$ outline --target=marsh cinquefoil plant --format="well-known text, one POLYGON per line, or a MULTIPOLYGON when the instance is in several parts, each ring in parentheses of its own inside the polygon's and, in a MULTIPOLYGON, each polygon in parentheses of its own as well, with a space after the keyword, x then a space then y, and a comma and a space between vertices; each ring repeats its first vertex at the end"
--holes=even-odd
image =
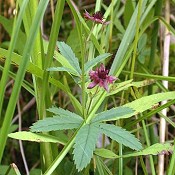
MULTIPOLYGON (((104 134, 119 143, 131 148, 135 150, 139 150, 142 148, 141 144, 137 138, 133 135, 120 127, 110 124, 105 123, 106 120, 110 121, 117 117, 122 118, 122 116, 131 115, 131 117, 134 112, 133 108, 123 107, 113 108, 109 110, 91 115, 91 111, 92 107, 91 104, 95 97, 99 94, 104 91, 101 87, 102 87, 108 92, 110 91, 108 85, 112 83, 116 78, 108 75, 108 69, 107 71, 102 63, 99 68, 97 66, 96 71, 89 70, 82 75, 82 71, 79 66, 78 60, 72 50, 68 45, 63 42, 58 42, 59 52, 65 57, 72 67, 72 70, 69 70, 68 67, 53 67, 48 69, 48 71, 60 71, 64 69, 68 73, 73 76, 79 76, 81 82, 81 76, 86 76, 86 79, 89 74, 92 81, 89 85, 81 90, 86 92, 86 109, 81 109, 85 111, 87 117, 80 115, 76 114, 64 109, 60 108, 53 107, 48 109, 49 112, 53 113, 53 117, 44 119, 37 122, 33 124, 30 128, 30 132, 45 132, 61 130, 72 129, 77 129, 76 135, 72 139, 74 140, 73 147, 74 148, 73 152, 74 156, 73 158, 77 168, 79 172, 89 164, 96 146, 95 146, 100 135, 100 134, 104 134), (96 88, 95 93, 92 97, 91 89, 94 87, 96 88), (90 90, 87 90, 88 87, 90 90), (85 110, 88 108, 88 111, 85 110)), ((90 65, 93 67, 93 64, 90 64, 93 61, 95 65, 99 62, 93 60, 97 60, 97 57, 92 60, 86 63, 85 66, 90 65)), ((104 55, 99 55, 98 58, 103 58, 104 60, 104 55)), ((93 103, 93 107, 97 104, 93 103)), ((90 82, 84 82, 87 84, 90 82)))

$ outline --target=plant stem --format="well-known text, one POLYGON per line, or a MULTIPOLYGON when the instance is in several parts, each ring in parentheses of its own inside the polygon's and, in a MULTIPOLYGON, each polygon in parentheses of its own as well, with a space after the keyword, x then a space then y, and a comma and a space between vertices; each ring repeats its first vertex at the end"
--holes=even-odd
POLYGON ((121 144, 119 144, 119 156, 121 156, 119 159, 119 175, 123 175, 123 158, 122 157, 123 153, 122 148, 123 150, 123 145, 121 144))
MULTIPOLYGON (((144 132, 147 145, 148 146, 150 146, 150 142, 146 127, 145 121, 143 120, 142 119, 142 124, 144 132)), ((152 175, 156 175, 154 164, 153 157, 151 154, 149 157, 150 158, 150 162, 152 175)))
MULTIPOLYGON (((170 40, 170 34, 168 29, 166 27, 165 31, 164 48, 163 68, 162 72, 163 76, 167 76, 168 78, 169 72, 169 58, 170 40)), ((165 142, 166 124, 166 120, 164 118, 160 118, 160 129, 159 127, 160 135, 160 142, 163 143, 165 142)), ((171 1, 167 0, 165 2, 165 19, 168 25, 170 22, 170 2, 171 1)), ((159 155, 158 171, 159 175, 163 175, 164 173, 164 155, 159 155)), ((161 83, 165 86, 164 87, 168 89, 168 81, 164 81, 161 83)), ((167 108, 162 111, 163 115, 167 116, 167 108)), ((166 101, 162 101, 162 105, 168 102, 166 101)))
POLYGON ((142 5, 142 0, 139 0, 138 5, 138 11, 137 18, 136 27, 136 31, 134 43, 134 48, 132 61, 131 66, 131 70, 130 79, 133 79, 134 70, 135 64, 137 53, 137 46, 139 38, 139 34, 140 22, 141 13, 142 5))
POLYGON ((171 158, 169 166, 167 175, 171 175, 175 174, 175 138, 174 141, 174 147, 173 154, 171 158))

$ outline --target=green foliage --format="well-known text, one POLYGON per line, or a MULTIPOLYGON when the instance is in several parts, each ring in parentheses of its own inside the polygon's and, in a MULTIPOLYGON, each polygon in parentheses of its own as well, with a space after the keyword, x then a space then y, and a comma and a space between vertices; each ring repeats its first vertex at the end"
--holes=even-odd
POLYGON ((114 120, 118 120, 122 118, 122 116, 126 116, 124 115, 130 114, 130 116, 132 116, 134 112, 135 111, 131 109, 133 108, 123 107, 115 107, 117 108, 113 108, 111 109, 97 114, 92 121, 92 123, 95 122, 109 121, 114 120))
POLYGON ((10 175, 21 175, 21 174, 17 166, 13 163, 9 166, 5 166, 1 165, 0 168, 0 174, 4 174, 7 175, 5 174, 10 175))
POLYGON ((110 56, 112 55, 109 53, 105 53, 103 54, 102 54, 91 60, 86 63, 85 64, 85 72, 89 71, 92 67, 96 66, 99 62, 101 62, 110 56))
POLYGON ((78 115, 74 113, 67 110, 62 109, 64 108, 58 108, 53 106, 50 108, 46 110, 48 111, 55 114, 55 115, 62 116, 71 116, 76 119, 79 120, 81 120, 81 117, 78 115))
POLYGON ((51 71, 55 72, 53 71, 64 72, 68 72, 70 74, 77 76, 77 72, 69 68, 65 67, 50 67, 52 68, 48 68, 47 71, 51 71))
POLYGON ((120 127, 112 125, 106 124, 101 123, 100 126, 101 132, 108 136, 112 139, 118 142, 119 143, 131 148, 132 149, 138 150, 142 149, 142 146, 138 139, 135 138, 135 136, 120 127))
POLYGON ((150 49, 146 47, 147 39, 147 35, 145 34, 143 34, 139 40, 138 43, 138 56, 139 54, 138 59, 143 65, 145 62, 146 56, 147 58, 150 54, 150 49))
MULTIPOLYGON (((131 0, 123 1, 114 0, 106 4, 100 0, 95 1, 95 9, 89 10, 90 14, 99 10, 105 11, 103 20, 111 21, 109 25, 101 25, 91 21, 89 24, 78 9, 82 9, 80 3, 76 9, 76 5, 70 0, 65 0, 70 8, 66 9, 65 16, 63 13, 65 1, 58 1, 54 6, 50 0, 52 15, 51 30, 48 34, 45 23, 45 18, 48 18, 46 8, 49 1, 39 1, 33 0, 27 1, 17 0, 18 7, 14 8, 19 12, 13 20, 13 13, 10 20, 0 15, 0 22, 10 37, 10 42, 0 37, 3 42, 9 47, 6 51, 2 42, 0 52, 2 78, 0 81, 0 115, 2 123, 0 130, 0 161, 1 161, 7 138, 7 135, 12 138, 29 141, 40 142, 40 152, 42 173, 57 175, 61 170, 61 174, 94 174, 98 175, 115 174, 123 174, 123 168, 126 174, 132 172, 132 162, 129 168, 123 161, 123 158, 129 158, 139 156, 145 156, 149 155, 150 159, 151 174, 156 174, 155 167, 157 162, 152 157, 152 155, 167 154, 171 153, 174 148, 169 143, 163 144, 157 143, 152 146, 150 138, 156 138, 157 136, 154 132, 150 132, 149 127, 157 127, 157 121, 146 120, 155 114, 158 114, 174 127, 173 121, 169 115, 173 115, 171 107, 166 117, 160 112, 163 108, 168 107, 173 104, 175 93, 174 91, 170 92, 165 88, 159 80, 175 81, 175 77, 156 75, 160 73, 160 58, 163 52, 162 47, 157 44, 161 37, 158 33, 159 28, 158 24, 160 20, 166 28, 174 35, 175 31, 166 18, 161 17, 162 13, 162 0, 147 0, 135 1, 131 0), (8 134, 8 133, 17 129, 11 122, 15 112, 20 113, 20 108, 24 105, 18 104, 18 110, 15 110, 16 106, 18 100, 23 104, 23 97, 21 101, 17 98, 20 92, 21 85, 36 99, 36 103, 39 120, 31 126, 31 132, 24 131, 8 134), (115 75, 120 81, 110 86, 110 92, 106 92, 101 88, 87 89, 89 70, 101 63, 106 63, 105 59, 112 55, 104 52, 114 53, 111 59, 109 58, 110 75, 115 75), (109 141, 110 150, 103 148, 95 150, 97 140, 102 142, 100 144, 105 146, 104 140, 98 140, 98 136, 103 134, 111 138, 109 141), (129 131, 141 121, 140 127, 135 128, 146 148, 142 150, 142 145, 136 137, 129 131), (9 100, 5 98, 9 87, 7 83, 9 77, 15 80, 9 100), (75 27, 70 34, 66 29, 73 23, 75 27), (172 101, 157 108, 160 102, 173 99, 172 101), (125 152, 129 149, 125 147, 137 150, 136 152, 125 152), (157 62, 155 65, 153 60, 157 51, 157 62), (146 59, 151 52, 149 66, 146 59), (111 160, 107 162, 103 158, 112 159, 119 159, 115 161, 111 160), (60 38, 68 43, 56 42, 60 38), (73 146, 73 153, 74 165, 72 160, 71 151, 73 146), (68 10, 74 19, 70 19, 70 15, 66 15, 68 10), (48 37, 50 41, 45 41, 42 36, 48 37), (40 30, 41 22, 43 22, 43 30, 40 30), (94 164, 89 164, 93 156, 94 164), (46 134, 32 132, 51 132, 46 134), (62 108, 51 107, 54 104, 62 108), (119 144, 116 150, 115 140, 119 144), (75 82, 66 74, 69 73, 75 82), (68 35, 70 36, 68 40, 64 37, 68 35), (133 120, 135 114, 138 118, 133 120), (62 27, 61 33, 59 34, 60 27, 62 27), (77 172, 76 168, 83 172, 77 172), (151 77, 151 80, 144 80, 151 77), (127 131, 122 128, 129 128, 127 131), (45 13, 44 21, 42 17, 45 13), (150 34, 150 29, 154 31, 150 34), (57 44, 58 49, 54 49, 57 44), (55 71, 60 72, 55 75, 55 71), (51 118, 50 113, 54 113, 51 118), (27 75, 24 81, 24 75, 27 75), (165 91, 165 93, 156 93, 165 91), (114 122, 120 119, 120 122, 114 122), (13 64, 13 68, 9 67, 13 64), (5 101, 9 101, 8 105, 5 101)), ((145 160, 141 157, 138 162, 138 174, 142 174, 146 172, 145 160)), ((168 175, 174 174, 174 170, 175 154, 173 153, 168 171, 168 175)), ((23 121, 31 122, 31 118, 25 119, 23 121)), ((168 89, 174 89, 171 83, 168 89)), ((168 135, 168 140, 172 140, 171 135, 168 135)), ((161 43, 167 41, 161 39, 161 43)), ((172 50, 170 47, 170 59, 172 50)), ((4 6, 2 11, 7 7, 4 6)))
POLYGON ((133 0, 126 0, 125 6, 123 7, 125 7, 124 14, 124 21, 125 27, 127 27, 130 21, 130 17, 131 18, 134 11, 134 7, 133 0))
MULTIPOLYGON (((169 143, 161 144, 162 143, 158 143, 154 144, 140 151, 136 152, 135 152, 121 156, 124 158, 140 156, 149 155, 160 155, 167 154, 167 155, 171 154, 173 150, 173 146, 169 143)), ((101 149, 96 149, 94 152, 95 154, 104 158, 114 159, 115 158, 120 158, 120 156, 115 154, 115 153, 110 150, 105 149, 103 148, 99 148, 101 149)))
MULTIPOLYGON (((143 97, 127 104, 123 106, 128 107, 129 107, 136 111, 135 114, 140 113, 148 109, 153 108, 154 108, 154 105, 161 101, 170 99, 174 99, 175 93, 173 90, 172 92, 168 92, 160 93, 148 96, 143 97)), ((126 117, 130 115, 129 114, 127 115, 126 116, 126 117)))
POLYGON ((125 155, 122 156, 125 157, 131 157, 147 155, 162 155, 167 154, 167 155, 171 154, 173 150, 173 146, 169 143, 158 143, 154 144, 138 152, 133 153, 125 155))
POLYGON ((81 75, 81 71, 79 63, 78 58, 76 58, 76 57, 72 50, 70 46, 69 46, 63 42, 57 42, 57 45, 61 54, 65 57, 70 64, 71 66, 72 64, 72 66, 78 74, 79 75, 81 75))
POLYGON ((76 137, 75 142, 73 154, 74 154, 74 159, 77 169, 80 171, 87 166, 87 165, 90 161, 93 155, 93 151, 95 150, 95 145, 97 141, 99 134, 100 127, 99 129, 98 124, 86 124, 80 129, 76 137))
MULTIPOLYGON (((12 19, 8 19, 0 15, 0 22, 3 26, 10 36, 12 36, 13 22, 15 21, 12 19)), ((23 53, 22 52, 24 48, 24 44, 26 41, 26 37, 24 33, 20 30, 18 36, 17 35, 18 39, 18 44, 15 45, 15 51, 18 51, 19 53, 23 53)))
POLYGON ((113 151, 103 148, 98 148, 100 149, 96 149, 94 152, 94 154, 98 155, 99 156, 104 158, 111 159, 112 159, 120 157, 113 152, 113 151))
POLYGON ((63 114, 59 114, 61 115, 54 116, 50 118, 46 118, 42 120, 40 120, 33 124, 34 125, 30 127, 30 130, 33 132, 44 132, 60 130, 69 129, 78 128, 81 124, 83 120, 81 117, 73 113, 67 111, 63 114))
POLYGON ((62 137, 55 137, 51 135, 38 133, 34 133, 25 131, 20 131, 22 132, 17 132, 8 134, 8 137, 17 139, 27 141, 42 142, 48 142, 55 143, 59 143, 64 145, 66 143, 66 139, 62 137))

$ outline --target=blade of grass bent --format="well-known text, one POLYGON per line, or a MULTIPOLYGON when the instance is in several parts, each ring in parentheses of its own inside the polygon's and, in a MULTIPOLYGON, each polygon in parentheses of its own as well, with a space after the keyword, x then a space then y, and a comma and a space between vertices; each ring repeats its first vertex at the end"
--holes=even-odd
POLYGON ((12 93, 10 98, 5 116, 4 122, 3 122, 0 134, 0 139, 1 137, 0 143, 1 147, 0 152, 0 162, 2 159, 2 157, 6 142, 8 133, 13 115, 20 90, 21 86, 25 73, 27 65, 27 64, 29 61, 30 56, 32 49, 33 44, 35 40, 38 29, 46 8, 49 1, 50 0, 46 0, 44 1, 40 1, 36 15, 31 27, 30 33, 26 44, 24 50, 22 58, 21 63, 19 66, 19 68, 17 74, 16 79, 12 93))
POLYGON ((19 14, 17 19, 15 20, 13 29, 12 34, 12 36, 9 48, 7 59, 5 63, 4 69, 0 83, 0 88, 1 86, 0 91, 0 118, 1 116, 2 108, 4 95, 6 83, 7 82, 8 74, 10 67, 11 59, 13 50, 14 50, 17 40, 20 28, 22 21, 23 15, 25 11, 25 9, 29 0, 25 0, 27 1, 23 1, 23 3, 20 9, 19 14))

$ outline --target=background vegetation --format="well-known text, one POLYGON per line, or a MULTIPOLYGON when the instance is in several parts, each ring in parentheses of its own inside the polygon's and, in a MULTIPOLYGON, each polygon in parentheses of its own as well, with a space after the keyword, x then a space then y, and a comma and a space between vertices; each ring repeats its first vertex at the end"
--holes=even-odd
POLYGON ((0 0, 0 123, 0 174, 57 174, 135 174, 175 174, 175 162, 174 143, 175 125, 174 121, 175 109, 174 75, 175 65, 174 57, 175 51, 175 14, 175 0, 110 0, 91 0, 87 1, 77 0, 47 0, 43 1, 31 0, 4 0, 0 0), (86 89, 90 82, 89 75, 90 70, 94 70, 102 63, 106 65, 106 69, 110 70, 109 74, 118 78, 110 88, 109 92, 98 86, 92 89, 86 89), (100 11, 104 14, 104 21, 111 21, 108 25, 97 24, 84 18, 83 13, 87 10, 91 15, 95 12, 100 11), (84 142, 82 133, 86 134, 88 125, 90 139, 86 142, 81 159, 80 142, 84 142), (54 127, 53 115, 60 115, 59 121, 62 125, 54 127), (96 127, 102 129, 101 139, 92 134, 97 132, 96 127), (68 122, 70 116, 74 119, 74 127, 68 122), (41 130, 38 123, 32 124, 38 120, 43 121, 41 130), (110 128, 108 133, 105 129, 105 123, 110 128), (97 121, 102 123, 91 127, 97 121), (48 128, 48 122, 51 122, 51 129, 48 128), (84 158, 84 154, 88 155, 89 159, 84 158), (119 125, 122 129, 115 130, 119 125), (62 117, 67 117, 66 123, 62 117), (51 106, 60 107, 55 109, 51 106), (34 132, 45 132, 39 134, 34 132), (118 138, 123 135, 122 139, 118 138))

